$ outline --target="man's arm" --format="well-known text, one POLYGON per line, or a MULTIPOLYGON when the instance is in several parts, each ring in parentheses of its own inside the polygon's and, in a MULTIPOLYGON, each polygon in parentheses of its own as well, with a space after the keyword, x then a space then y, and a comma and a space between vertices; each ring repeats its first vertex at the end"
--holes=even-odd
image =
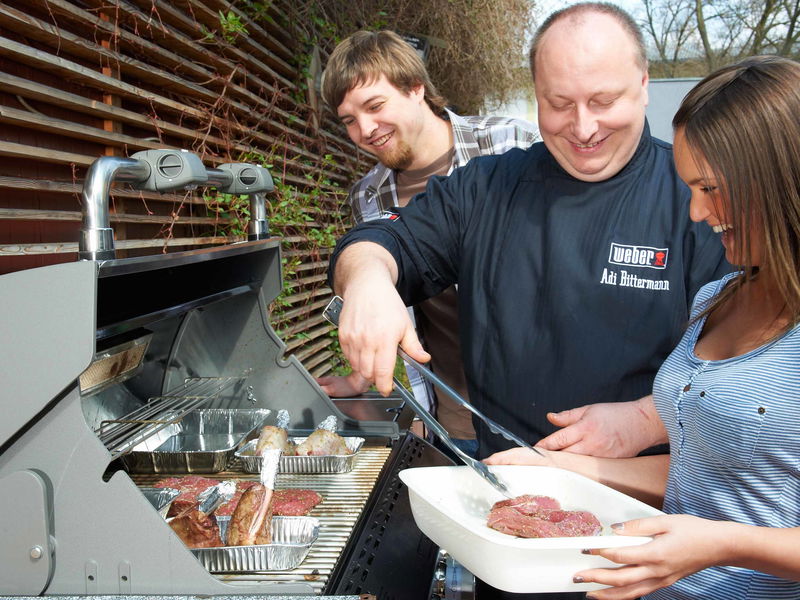
POLYGON ((567 450, 573 453, 610 458, 631 457, 648 448, 668 441, 666 430, 655 408, 651 394, 635 401, 625 402, 598 403, 547 415, 548 420, 555 425, 563 428, 544 438, 538 442, 537 446, 552 450, 567 450))
POLYGON ((334 289, 344 300, 343 307, 339 320, 339 339, 344 353, 354 370, 367 380, 374 382, 380 394, 387 395, 392 391, 392 381, 398 344, 413 358, 422 362, 430 361, 430 355, 422 348, 404 303, 395 288, 398 275, 397 265, 391 253, 379 245, 371 242, 354 242, 345 248, 337 258, 333 279, 334 289))

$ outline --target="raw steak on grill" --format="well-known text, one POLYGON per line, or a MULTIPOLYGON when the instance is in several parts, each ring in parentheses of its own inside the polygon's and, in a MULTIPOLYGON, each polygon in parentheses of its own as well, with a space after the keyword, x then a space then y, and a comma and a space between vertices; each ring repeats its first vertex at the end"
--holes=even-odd
MULTIPOLYGON (((162 479, 153 485, 158 488, 170 488, 178 490, 180 494, 172 503, 168 513, 168 517, 176 516, 192 506, 196 503, 198 494, 199 494, 209 487, 219 484, 219 480, 194 475, 182 477, 173 477, 162 479)), ((226 505, 224 504, 216 512, 216 514, 226 514, 219 511, 226 505)))
POLYGON ((301 489, 282 489, 275 492, 273 500, 273 507, 274 515, 279 516, 305 516, 318 504, 322 501, 322 496, 313 490, 301 489))
MULTIPOLYGON (((218 484, 219 480, 196 476, 166 478, 154 483, 155 487, 163 488, 168 487, 179 490, 182 494, 173 501, 168 516, 174 516, 194 505, 198 494, 207 488, 218 484)), ((301 489, 276 490, 273 499, 273 514, 277 516, 306 516, 313 507, 322 502, 322 496, 313 490, 301 489)), ((236 484, 236 491, 232 499, 221 505, 214 513, 219 516, 231 516, 244 492, 258 482, 250 480, 238 480, 236 484)))
POLYGON ((505 534, 528 538, 589 536, 599 535, 603 527, 594 515, 587 511, 570 511, 562 510, 557 500, 546 496, 525 495, 495 503, 490 511, 487 522, 488 526, 505 534))

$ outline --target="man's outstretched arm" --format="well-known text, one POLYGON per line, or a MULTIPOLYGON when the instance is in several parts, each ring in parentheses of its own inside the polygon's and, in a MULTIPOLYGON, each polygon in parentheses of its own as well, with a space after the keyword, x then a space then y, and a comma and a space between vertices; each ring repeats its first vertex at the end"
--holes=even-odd
POLYGON ((333 285, 335 292, 345 300, 339 320, 339 339, 344 353, 354 370, 370 381, 374 381, 377 389, 382 395, 388 395, 392 389, 392 379, 399 344, 411 357, 421 362, 430 361, 430 355, 422 348, 404 303, 395 288, 398 276, 397 264, 391 253, 378 244, 370 242, 354 242, 346 247, 337 258, 333 275, 333 285))

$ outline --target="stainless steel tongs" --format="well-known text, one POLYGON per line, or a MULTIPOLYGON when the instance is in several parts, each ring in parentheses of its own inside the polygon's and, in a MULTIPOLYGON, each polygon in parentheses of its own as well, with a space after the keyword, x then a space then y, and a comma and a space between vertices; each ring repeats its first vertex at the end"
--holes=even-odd
POLYGON ((530 449, 541 456, 545 456, 538 449, 532 446, 510 431, 484 415, 472 405, 466 401, 453 389, 432 371, 427 367, 412 358, 404 351, 398 347, 398 354, 406 361, 417 369, 426 379, 440 388, 447 395, 458 404, 464 407, 474 414, 487 425, 491 432, 502 436, 506 439, 515 442, 518 446, 530 449))
MULTIPOLYGON (((505 496, 511 497, 506 487, 489 469, 485 464, 468 456, 453 443, 446 431, 436 419, 430 414, 398 380, 394 378, 395 387, 402 397, 414 410, 420 418, 441 440, 450 449, 465 463, 505 496)), ((484 415, 473 406, 467 402, 454 390, 429 369, 411 357, 398 346, 398 354, 418 370, 420 374, 438 387, 458 404, 466 408, 487 424, 491 432, 498 434, 522 447, 528 448, 541 455, 543 454, 520 438, 484 415)), ((337 327, 343 301, 340 296, 334 296, 322 314, 337 327)))
POLYGON ((411 392, 406 389, 398 379, 394 376, 395 389, 412 408, 429 429, 438 436, 441 440, 463 463, 471 468, 498 491, 508 498, 512 497, 507 488, 489 469, 487 465, 467 455, 453 443, 444 427, 417 401, 411 392))

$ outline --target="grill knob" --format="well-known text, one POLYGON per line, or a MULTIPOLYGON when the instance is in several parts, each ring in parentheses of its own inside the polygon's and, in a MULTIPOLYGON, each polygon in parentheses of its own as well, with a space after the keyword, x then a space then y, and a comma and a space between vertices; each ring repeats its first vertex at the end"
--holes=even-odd
POLYGON ((169 153, 159 158, 157 162, 157 168, 160 174, 165 178, 172 179, 178 176, 182 170, 183 164, 181 157, 173 153, 169 153))
POLYGON ((246 168, 241 171, 239 175, 239 179, 241 183, 247 186, 250 186, 256 183, 258 179, 258 175, 255 169, 251 168, 246 168))

